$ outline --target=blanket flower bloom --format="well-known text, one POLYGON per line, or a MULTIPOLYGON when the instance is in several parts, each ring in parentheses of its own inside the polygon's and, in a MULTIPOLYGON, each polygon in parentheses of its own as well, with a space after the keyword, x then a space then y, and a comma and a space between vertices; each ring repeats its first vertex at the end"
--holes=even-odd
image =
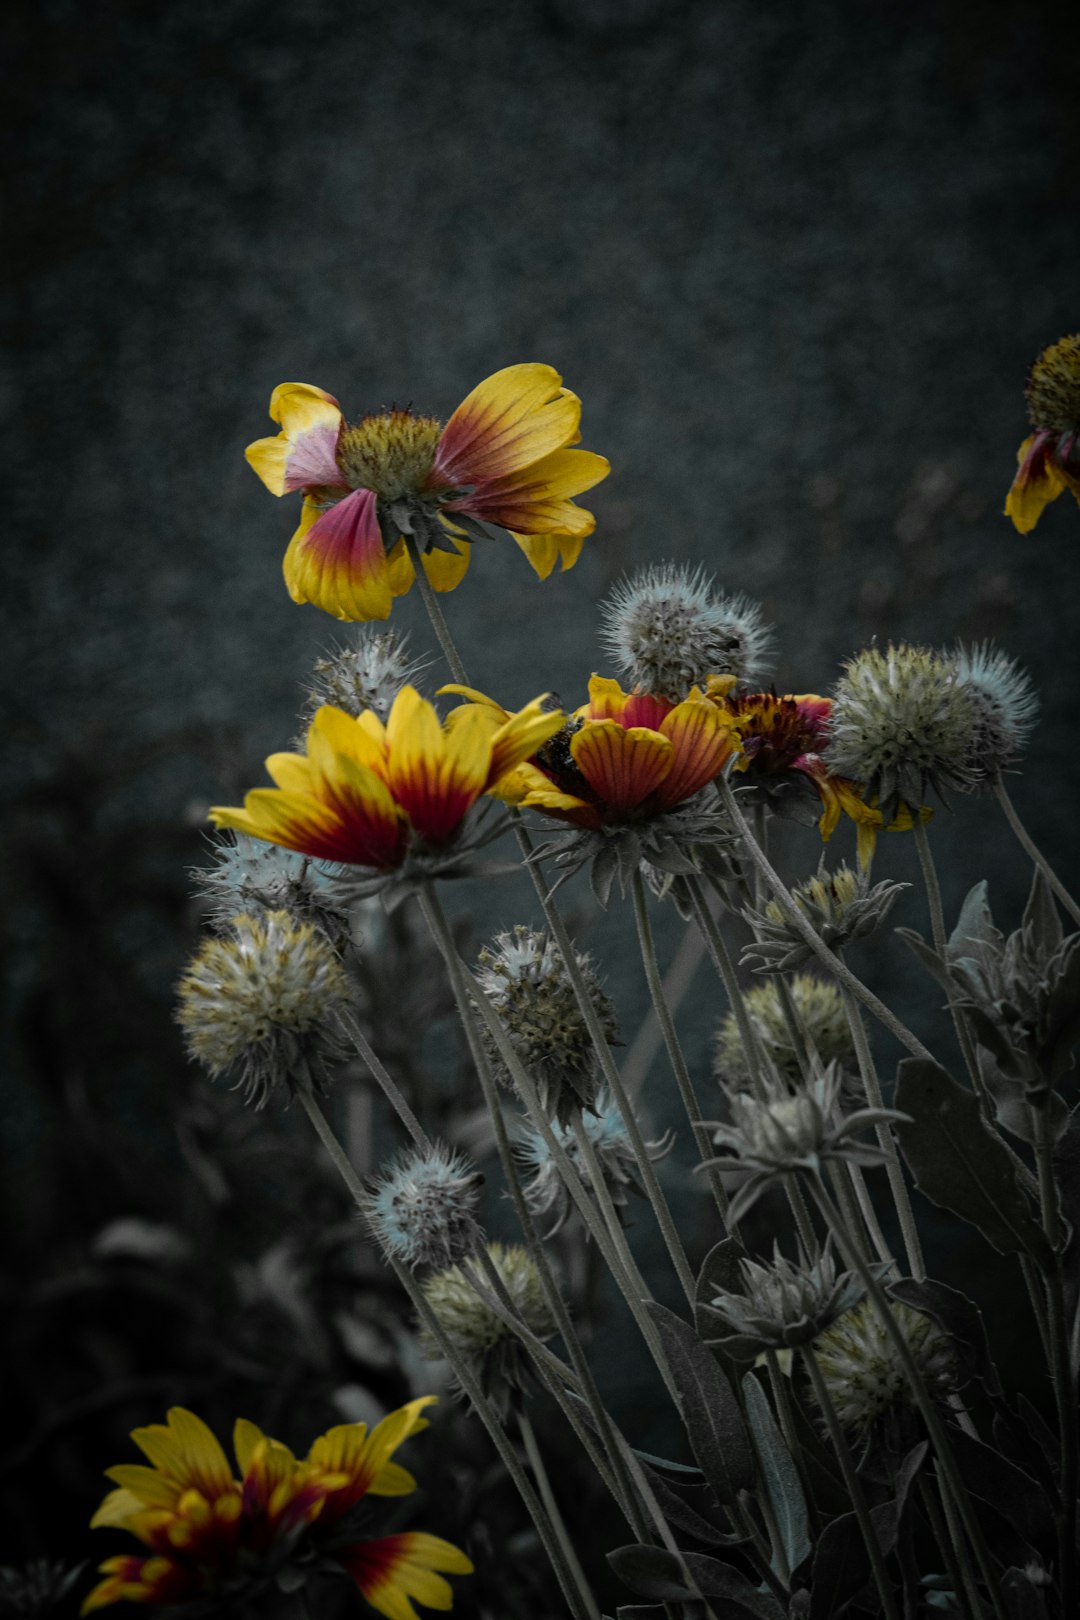
POLYGON ((1006 499, 1004 511, 1020 534, 1033 531, 1045 507, 1068 487, 1080 503, 1080 332, 1049 345, 1032 364, 1025 390, 1030 421, 1035 431, 1024 439, 1018 450, 1018 471, 1006 499))
POLYGON ((564 570, 573 566, 596 519, 572 500, 602 480, 611 468, 604 457, 578 449, 581 403, 549 365, 530 363, 503 368, 478 385, 455 410, 446 424, 397 406, 348 425, 334 396, 311 384, 283 383, 273 390, 269 413, 282 432, 251 444, 245 453, 249 463, 274 495, 303 494, 301 521, 283 560, 286 583, 294 601, 311 603, 342 620, 387 619, 394 598, 408 592, 415 576, 404 535, 415 535, 427 575, 435 591, 453 590, 468 570, 470 539, 487 534, 486 523, 508 530, 542 580, 560 560, 564 570))
MULTIPOLYGON (((682 703, 657 695, 624 692, 617 681, 594 675, 589 682, 589 699, 529 760, 500 784, 501 798, 588 831, 647 821, 681 806, 716 776, 739 746, 729 719, 696 686, 682 703)), ((469 700, 465 712, 475 706, 487 713, 490 726, 507 713, 475 689, 449 685, 442 690, 462 694, 469 700)))
POLYGON ((843 813, 856 824, 860 865, 868 865, 882 821, 880 812, 864 801, 853 782, 829 770, 822 758, 833 700, 812 694, 778 696, 774 693, 756 693, 730 697, 714 687, 709 690, 728 716, 742 747, 733 767, 775 813, 800 819, 805 787, 822 805, 818 825, 822 840, 828 842, 843 813))
POLYGON ((428 1426, 422 1412, 436 1397, 420 1397, 388 1415, 369 1432, 365 1424, 337 1425, 315 1441, 304 1461, 245 1419, 234 1425, 234 1449, 240 1478, 235 1478, 223 1448, 205 1422, 184 1408, 172 1407, 165 1423, 135 1430, 131 1436, 152 1465, 120 1465, 106 1471, 117 1487, 107 1495, 91 1522, 92 1527, 123 1529, 143 1543, 149 1553, 112 1557, 99 1566, 104 1577, 83 1603, 82 1615, 120 1601, 176 1604, 204 1600, 281 1565, 282 1558, 314 1552, 348 1572, 371 1607, 391 1620, 418 1620, 410 1599, 444 1611, 452 1606, 452 1591, 439 1572, 468 1574, 473 1568, 466 1556, 450 1544, 422 1531, 358 1541, 346 1517, 365 1496, 404 1496, 416 1489, 413 1475, 391 1459, 400 1445, 428 1426))
POLYGON ((454 840, 469 810, 485 794, 496 794, 506 779, 562 726, 564 715, 545 710, 539 698, 493 727, 486 714, 459 708, 442 724, 433 706, 408 685, 396 697, 385 725, 370 709, 355 718, 327 705, 317 711, 308 734, 306 756, 283 753, 270 756, 265 765, 276 787, 248 792, 243 807, 216 807, 209 813, 217 826, 231 828, 322 860, 389 873, 401 867, 413 848, 440 850, 454 840))

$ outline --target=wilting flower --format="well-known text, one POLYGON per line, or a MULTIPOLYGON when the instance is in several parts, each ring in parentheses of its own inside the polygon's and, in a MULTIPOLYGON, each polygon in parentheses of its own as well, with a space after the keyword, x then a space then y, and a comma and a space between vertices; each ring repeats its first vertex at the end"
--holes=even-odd
POLYGON ((859 1278, 849 1271, 838 1275, 831 1249, 827 1246, 813 1264, 799 1265, 786 1259, 775 1244, 772 1263, 764 1264, 742 1257, 738 1264, 742 1287, 738 1290, 723 1289, 707 1303, 725 1331, 719 1338, 708 1340, 736 1360, 753 1360, 765 1350, 786 1350, 815 1339, 841 1314, 855 1306, 865 1291, 859 1278))
POLYGON ((211 926, 220 932, 229 932, 238 913, 261 917, 270 912, 286 912, 297 922, 310 922, 336 945, 348 937, 350 926, 349 909, 334 892, 331 874, 309 857, 243 834, 229 832, 223 837, 212 841, 210 851, 214 865, 191 869, 196 894, 202 902, 211 926))
MULTIPOLYGON (((809 974, 795 974, 787 982, 798 1025, 823 1064, 850 1065, 856 1055, 842 995, 834 981, 809 974)), ((762 1050, 783 1082, 798 1083, 801 1077, 800 1058, 787 1022, 780 989, 773 979, 753 987, 744 994, 745 1011, 762 1050)), ((720 1080, 743 1090, 749 1084, 750 1067, 734 1013, 729 1012, 723 1019, 716 1036, 715 1069, 720 1080)))
POLYGON ((942 798, 947 790, 967 791, 974 780, 968 760, 976 714, 969 684, 961 681, 952 660, 924 647, 890 644, 885 652, 871 646, 849 660, 836 687, 828 727, 828 744, 824 756, 829 769, 853 780, 890 821, 902 804, 914 812, 921 808, 931 787, 942 798))
POLYGON ((365 416, 354 427, 346 424, 336 400, 317 386, 294 383, 278 385, 271 396, 270 415, 283 431, 247 447, 247 460, 274 495, 301 490, 304 497, 301 522, 285 556, 284 572, 291 596, 347 620, 386 619, 394 598, 408 591, 415 576, 403 536, 415 535, 430 582, 437 591, 453 590, 468 568, 470 539, 488 523, 509 531, 542 579, 560 559, 564 569, 573 565, 596 520, 572 500, 608 475, 606 458, 570 447, 579 441, 580 402, 549 365, 521 363, 495 373, 470 393, 445 424, 398 407, 365 416))
MULTIPOLYGON (((482 1268, 474 1258, 429 1276, 423 1285, 423 1295, 441 1331, 457 1354, 470 1366, 485 1392, 501 1406, 526 1385, 528 1362, 515 1331, 488 1302, 492 1288, 482 1268)), ((487 1245, 488 1254, 516 1314, 536 1338, 543 1340, 554 1334, 555 1326, 536 1264, 524 1248, 494 1242, 487 1245)), ((442 1359, 442 1348, 425 1326, 420 1335, 421 1348, 429 1360, 442 1359)))
MULTIPOLYGON (((581 1113, 581 1124, 593 1148, 612 1202, 619 1208, 626 1206, 629 1190, 641 1191, 636 1180, 636 1160, 625 1120, 606 1087, 595 1097, 594 1110, 581 1113)), ((560 1230, 573 1209, 568 1187, 544 1137, 531 1126, 525 1126, 517 1150, 529 1177, 524 1187, 526 1200, 533 1215, 554 1215, 549 1237, 560 1230)), ((591 1185, 591 1168, 583 1156, 574 1130, 554 1120, 551 1128, 586 1187, 591 1185)), ((656 1141, 645 1143, 650 1162, 658 1162, 672 1150, 675 1135, 669 1131, 656 1141)))
POLYGON ((440 1610, 451 1607, 451 1589, 435 1572, 469 1573, 473 1567, 464 1554, 440 1538, 417 1532, 376 1539, 358 1540, 349 1516, 364 1497, 403 1496, 415 1489, 414 1477, 392 1459, 399 1446, 428 1425, 422 1413, 435 1397, 423 1397, 390 1414, 369 1433, 365 1424, 340 1425, 316 1440, 304 1461, 245 1419, 235 1424, 234 1447, 240 1478, 235 1477, 221 1444, 202 1420, 182 1407, 171 1408, 166 1423, 135 1430, 131 1436, 152 1465, 121 1465, 105 1471, 116 1484, 91 1520, 92 1527, 122 1529, 141 1541, 149 1553, 112 1557, 99 1567, 105 1577, 83 1604, 83 1614, 119 1601, 175 1605, 243 1591, 261 1574, 280 1573, 284 1559, 297 1562, 317 1557, 349 1573, 371 1606, 390 1620, 417 1620, 410 1598, 440 1610))
POLYGON ((764 671, 772 639, 770 630, 763 625, 760 607, 744 595, 714 594, 712 579, 702 570, 683 565, 649 565, 616 585, 601 608, 600 639, 619 672, 633 688, 679 702, 711 675, 730 676, 743 683, 757 680, 764 671))
POLYGON ((716 1144, 735 1157, 707 1161, 721 1168, 744 1168, 753 1172, 733 1198, 729 1211, 731 1222, 739 1222, 773 1180, 787 1174, 818 1174, 824 1162, 841 1161, 870 1166, 885 1161, 881 1148, 854 1140, 860 1131, 906 1117, 888 1109, 864 1108, 845 1116, 838 1112, 842 1079, 835 1065, 791 1095, 774 1095, 764 1099, 729 1088, 727 1094, 732 1123, 713 1124, 716 1144))
POLYGON ((778 696, 774 693, 754 693, 729 696, 718 691, 714 693, 742 746, 733 768, 752 798, 768 806, 772 813, 807 823, 817 820, 822 839, 828 841, 844 813, 856 824, 860 865, 868 865, 882 821, 880 813, 865 801, 853 782, 831 770, 822 757, 829 731, 831 700, 812 694, 778 696))
MULTIPOLYGON (((480 954, 476 981, 496 1010, 514 1050, 536 1084, 545 1113, 565 1119, 578 1110, 593 1106, 599 1080, 599 1058, 559 948, 547 933, 520 927, 500 934, 480 954)), ((575 953, 577 964, 607 1040, 615 1043, 619 1035, 614 1008, 587 953, 575 953)), ((509 1086, 513 1083, 485 1026, 482 1035, 497 1078, 509 1086)))
POLYGON ((308 700, 303 717, 310 723, 318 709, 325 704, 341 709, 357 719, 365 709, 373 709, 380 720, 385 721, 398 694, 405 685, 414 684, 427 665, 426 659, 413 659, 409 654, 408 637, 391 630, 377 630, 365 624, 357 630, 351 643, 335 647, 326 656, 315 661, 308 687, 308 700))
POLYGON ((367 1212, 369 1221, 383 1246, 406 1266, 434 1265, 447 1266, 472 1250, 479 1234, 475 1211, 482 1178, 464 1156, 436 1142, 428 1151, 406 1150, 373 1187, 367 1212))
MULTIPOLYGON (((822 864, 815 876, 792 888, 791 897, 826 945, 835 951, 854 940, 869 937, 881 926, 901 892, 911 885, 886 880, 872 886, 865 871, 856 872, 843 863, 830 874, 822 864)), ((782 973, 810 961, 815 954, 775 900, 768 901, 760 912, 748 907, 744 914, 755 931, 755 940, 744 949, 742 959, 761 973, 782 973)))
POLYGON ((493 727, 487 714, 463 706, 441 724, 433 706, 408 685, 397 695, 385 726, 370 709, 357 718, 327 705, 318 710, 308 732, 307 755, 273 754, 265 763, 277 787, 248 792, 243 808, 217 807, 210 816, 219 827, 231 827, 322 860, 393 873, 411 856, 443 851, 454 841, 469 810, 482 795, 494 792, 563 723, 560 712, 545 712, 540 698, 493 727))
POLYGON ((275 1086, 296 1084, 303 1076, 316 1085, 325 1080, 326 1070, 348 1055, 336 1016, 351 1004, 351 991, 339 959, 326 936, 310 923, 297 922, 285 911, 269 911, 260 916, 235 916, 228 935, 205 940, 178 984, 178 1018, 190 1053, 216 1077, 236 1069, 247 1100, 262 1108, 275 1086))
POLYGON ((1008 493, 1004 509, 1018 531, 1024 534, 1034 529, 1045 507, 1068 487, 1080 502, 1080 332, 1049 345, 1033 363, 1025 390, 1029 417, 1035 432, 1023 440, 1018 452, 1019 470, 1008 493))
POLYGON ((967 647, 958 646, 951 660, 957 682, 970 700, 972 725, 966 760, 976 790, 992 787, 1000 774, 1013 767, 1025 748, 1038 710, 1038 700, 1030 679, 1015 661, 988 642, 967 647))
MULTIPOLYGON (((832 1405, 843 1428, 863 1434, 898 1408, 914 1408, 914 1397, 902 1361, 874 1306, 865 1300, 841 1316, 814 1341, 812 1350, 832 1405)), ((951 1341, 930 1317, 899 1301, 892 1301, 890 1307, 931 1398, 944 1401, 957 1384, 957 1364, 951 1341)))

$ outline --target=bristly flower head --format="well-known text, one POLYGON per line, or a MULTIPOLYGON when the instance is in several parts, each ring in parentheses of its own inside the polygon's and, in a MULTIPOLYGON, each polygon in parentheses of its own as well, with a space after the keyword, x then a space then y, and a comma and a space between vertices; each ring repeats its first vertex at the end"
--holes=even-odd
POLYGON ((482 1177, 465 1157, 438 1142, 428 1151, 405 1150, 372 1188, 367 1213, 371 1225, 383 1246, 407 1267, 449 1266, 474 1249, 479 1233, 475 1212, 482 1177))
MULTIPOLYGON (((825 943, 835 950, 856 939, 868 938, 882 925, 902 891, 911 885, 886 881, 871 886, 866 872, 853 870, 843 863, 830 873, 822 862, 815 876, 792 888, 792 898, 825 943)), ((783 973, 810 961, 814 953, 775 900, 768 901, 760 912, 749 907, 744 913, 757 938, 744 949, 742 960, 760 973, 783 973)))
POLYGON ((596 520, 572 500, 605 478, 611 468, 604 457, 577 448, 581 403, 549 365, 523 364, 507 367, 477 385, 443 426, 434 418, 394 406, 347 425, 335 398, 319 387, 298 383, 279 384, 271 396, 270 415, 283 431, 247 447, 248 463, 274 495, 303 492, 302 518, 284 559, 285 582, 295 602, 309 602, 342 620, 387 619, 394 599, 410 589, 415 574, 404 536, 414 538, 430 583, 437 592, 453 590, 467 571, 471 539, 488 535, 487 523, 508 530, 542 579, 560 562, 572 568, 596 520))
MULTIPOLYGON (((469 1260, 432 1275, 423 1284, 423 1295, 439 1326, 454 1349, 472 1369, 487 1394, 504 1408, 515 1392, 525 1387, 528 1363, 515 1332, 487 1302, 491 1284, 476 1260, 469 1260)), ((524 1247, 490 1243, 486 1249, 518 1316, 535 1336, 543 1341, 555 1332, 555 1323, 547 1304, 538 1269, 524 1247)), ((424 1327, 419 1338, 426 1358, 438 1361, 443 1355, 436 1338, 424 1327)))
MULTIPOLYGON (((787 982, 799 1024, 823 1064, 835 1063, 845 1068, 854 1062, 855 1050, 842 996, 835 981, 808 974, 796 974, 787 982)), ((799 1057, 788 1026, 780 990, 775 980, 768 980, 751 988, 744 996, 746 1012, 764 1055, 770 1060, 781 1080, 797 1086, 801 1076, 799 1057)), ((716 1036, 715 1069, 720 1081, 741 1090, 749 1083, 750 1067, 734 1014, 729 1012, 722 1022, 716 1036)))
POLYGON ((190 1056, 203 1064, 214 1077, 237 1070, 246 1101, 262 1108, 274 1087, 325 1081, 327 1067, 340 1062, 349 1052, 335 1016, 348 1007, 352 994, 340 962, 325 934, 309 923, 297 923, 286 911, 271 911, 258 918, 242 914, 233 919, 229 936, 206 939, 178 984, 178 1015, 190 1056))
POLYGON ((1080 502, 1080 332, 1049 345, 1031 366, 1026 391, 1029 417, 1035 432, 1023 440, 1017 455, 1019 469, 1006 498, 1005 511, 1020 534, 1029 532, 1035 527, 1045 506, 1069 488, 1080 502))
POLYGON ((741 1289, 722 1289, 706 1307, 717 1318, 725 1331, 721 1337, 709 1341, 737 1360, 753 1360, 767 1349, 789 1349, 817 1338, 840 1314, 852 1308, 863 1297, 864 1287, 855 1273, 846 1272, 838 1276, 832 1252, 827 1246, 812 1265, 798 1265, 786 1259, 774 1243, 773 1260, 765 1265, 743 1257, 738 1264, 741 1289))
MULTIPOLYGON (((914 1400, 903 1364, 872 1303, 864 1301, 838 1319, 814 1342, 813 1349, 827 1392, 843 1428, 864 1434, 899 1408, 912 1408, 914 1400)), ((930 1317, 895 1299, 890 1306, 931 1397, 943 1401, 957 1384, 957 1360, 950 1340, 930 1317)))
MULTIPOLYGON (((559 949, 547 934, 521 926, 500 934, 480 954, 476 980, 496 1009, 517 1055, 536 1083, 545 1113, 566 1122, 576 1110, 593 1107, 599 1083, 599 1059, 559 949)), ((574 953, 609 1043, 619 1039, 615 1012, 588 954, 574 953)), ((497 1077, 509 1086, 510 1079, 486 1030, 483 1034, 497 1077)))
MULTIPOLYGON (((625 1207, 630 1190, 642 1192, 635 1178, 635 1160, 632 1144, 623 1117, 606 1087, 595 1097, 595 1112, 582 1113, 582 1125, 599 1161, 606 1187, 616 1208, 625 1207)), ((533 1215, 554 1217, 548 1236, 554 1235, 564 1225, 573 1207, 568 1189, 544 1137, 531 1126, 525 1126, 517 1150, 529 1177, 523 1191, 533 1215)), ((591 1183, 591 1170, 583 1157, 574 1131, 554 1120, 551 1128, 587 1188, 591 1183)), ((659 1140, 645 1144, 651 1162, 658 1162, 672 1150, 675 1135, 669 1131, 659 1140)))
POLYGON ((786 1174, 820 1174, 821 1166, 828 1161, 845 1161, 866 1166, 883 1163, 884 1155, 878 1147, 854 1140, 858 1133, 882 1123, 908 1117, 891 1110, 864 1108, 846 1116, 839 1113, 841 1075, 835 1065, 794 1094, 761 1099, 729 1088, 726 1094, 732 1122, 713 1124, 716 1144, 735 1157, 707 1161, 721 1168, 744 1168, 753 1172, 731 1201, 729 1217, 735 1224, 744 1216, 772 1181, 786 1174))
POLYGON ((695 685, 703 686, 710 675, 728 675, 743 683, 752 683, 765 674, 772 641, 771 629, 763 624, 760 607, 744 595, 714 594, 713 581, 703 569, 668 563, 647 566, 616 585, 601 608, 600 640, 619 672, 631 687, 678 702, 686 698, 695 685))
POLYGON ((261 916, 274 911, 288 912, 296 921, 313 923, 337 946, 349 936, 349 909, 334 891, 332 874, 310 857, 240 833, 226 832, 223 837, 210 841, 214 866, 191 869, 196 894, 202 901, 210 924, 216 931, 228 931, 238 913, 261 916))
POLYGON ((307 690, 307 702, 301 718, 308 724, 322 704, 332 705, 357 719, 365 709, 372 709, 381 721, 386 721, 395 698, 405 685, 413 685, 427 666, 427 660, 410 658, 407 635, 390 630, 381 630, 365 625, 357 629, 352 643, 334 647, 314 664, 307 690))
POLYGON ((885 652, 871 646, 849 661, 834 693, 825 758, 830 768, 859 784, 877 802, 886 821, 891 821, 901 803, 916 812, 924 803, 931 787, 943 800, 948 789, 967 791, 973 780, 967 760, 974 722, 974 704, 968 687, 959 680, 952 660, 928 649, 907 644, 889 645, 885 652))
POLYGON ((956 679, 970 699, 972 719, 967 762, 976 789, 992 788, 999 774, 1012 768, 1025 749, 1038 712, 1038 699, 1030 679, 1015 661, 988 642, 966 648, 959 644, 952 658, 956 679))

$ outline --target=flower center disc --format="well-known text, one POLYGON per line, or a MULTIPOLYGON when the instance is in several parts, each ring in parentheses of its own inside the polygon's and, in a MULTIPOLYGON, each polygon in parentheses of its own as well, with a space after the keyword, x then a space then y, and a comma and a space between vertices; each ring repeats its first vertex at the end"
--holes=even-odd
POLYGON ((1036 428, 1051 432, 1080 431, 1080 333, 1063 338, 1045 349, 1032 366, 1026 390, 1030 420, 1036 428))
POLYGON ((414 415, 407 410, 393 409, 387 412, 367 416, 359 424, 343 429, 337 449, 337 461, 345 478, 352 487, 372 490, 384 500, 392 502, 421 491, 431 470, 442 429, 438 419, 414 415))

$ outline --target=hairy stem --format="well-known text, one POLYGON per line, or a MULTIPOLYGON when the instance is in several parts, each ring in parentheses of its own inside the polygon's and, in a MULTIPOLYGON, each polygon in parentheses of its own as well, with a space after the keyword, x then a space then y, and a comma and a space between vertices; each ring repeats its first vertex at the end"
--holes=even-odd
POLYGON ((1042 872, 1053 893, 1074 922, 1080 927, 1080 906, 1059 879, 1046 858, 1031 838, 1023 824, 1007 791, 1003 778, 999 772, 994 783, 994 793, 1014 834, 1031 860, 1042 872))

